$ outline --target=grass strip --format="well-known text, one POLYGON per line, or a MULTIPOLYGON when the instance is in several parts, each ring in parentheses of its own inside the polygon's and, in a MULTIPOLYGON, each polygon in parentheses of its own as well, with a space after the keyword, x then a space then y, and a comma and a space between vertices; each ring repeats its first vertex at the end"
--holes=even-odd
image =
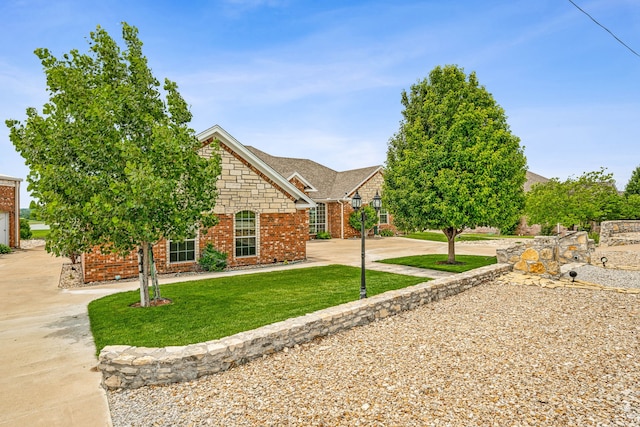
MULTIPOLYGON (((464 233, 456 236, 456 241, 472 241, 493 240, 506 238, 523 239, 533 238, 533 236, 515 236, 491 234, 484 234, 464 233)), ((404 237, 413 239, 443 242, 447 242, 447 239, 443 232, 433 231, 427 231, 423 232, 416 232, 405 235, 404 237)))
MULTIPOLYGON (((129 306, 139 301, 139 291, 131 291, 110 295, 91 302, 88 307, 91 328, 97 351, 108 345, 127 345, 151 347, 178 346, 212 340, 359 299, 360 269, 355 267, 332 265, 263 273, 257 273, 161 285, 162 296, 173 300, 173 304, 158 307, 134 308, 129 306)), ((366 271, 367 291, 370 296, 424 282, 428 279, 374 271, 366 271)))
POLYGON ((402 265, 413 267, 458 273, 468 271, 477 268, 497 263, 496 256, 456 255, 456 260, 460 264, 446 264, 448 257, 446 254, 430 254, 428 255, 420 255, 386 259, 377 261, 382 263, 402 265))

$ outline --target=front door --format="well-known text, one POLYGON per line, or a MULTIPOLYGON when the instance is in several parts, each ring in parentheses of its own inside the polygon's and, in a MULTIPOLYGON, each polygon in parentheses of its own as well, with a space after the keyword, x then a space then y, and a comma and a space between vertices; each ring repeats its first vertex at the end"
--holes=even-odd
POLYGON ((0 244, 9 245, 9 237, 10 233, 9 226, 9 214, 6 212, 0 212, 0 244))

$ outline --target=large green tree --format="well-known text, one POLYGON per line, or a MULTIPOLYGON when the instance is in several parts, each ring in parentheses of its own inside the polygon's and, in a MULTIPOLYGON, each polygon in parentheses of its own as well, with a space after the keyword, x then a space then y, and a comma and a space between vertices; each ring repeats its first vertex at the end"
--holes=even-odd
POLYGON ((450 65, 433 69, 427 78, 411 86, 410 92, 402 91, 403 116, 399 130, 389 141, 386 165, 383 200, 393 214, 396 224, 405 229, 441 229, 448 238, 448 263, 455 263, 455 237, 468 227, 485 226, 507 227, 516 222, 521 214, 524 200, 523 186, 526 178, 526 160, 519 139, 511 133, 504 110, 496 102, 491 94, 479 84, 475 73, 466 75, 463 69, 450 65))
POLYGON ((216 223, 212 212, 216 196, 216 181, 220 171, 219 157, 204 159, 197 154, 200 144, 189 124, 192 116, 175 83, 166 78, 162 86, 150 71, 135 27, 123 23, 121 34, 127 49, 121 50, 116 41, 101 27, 90 33, 89 52, 84 54, 74 49, 59 59, 43 48, 35 51, 43 66, 50 98, 40 113, 34 108, 28 108, 26 123, 7 119, 11 140, 30 168, 28 179, 30 190, 41 206, 40 217, 51 226, 51 236, 46 249, 58 255, 85 252, 99 246, 101 250, 125 255, 137 250, 141 255, 141 306, 149 306, 150 247, 161 239, 183 240, 194 235, 198 227, 207 227, 216 223))
POLYGON ((625 195, 629 196, 632 195, 640 195, 640 166, 638 166, 633 172, 630 179, 627 184, 625 188, 625 195))
POLYGON ((587 172, 577 178, 570 177, 565 182, 555 178, 546 183, 541 183, 534 185, 526 197, 526 206, 525 210, 530 223, 553 225, 558 223, 570 228, 575 226, 581 229, 589 229, 590 223, 618 219, 625 213, 625 200, 618 194, 612 174, 608 173, 604 168, 598 171, 587 172))

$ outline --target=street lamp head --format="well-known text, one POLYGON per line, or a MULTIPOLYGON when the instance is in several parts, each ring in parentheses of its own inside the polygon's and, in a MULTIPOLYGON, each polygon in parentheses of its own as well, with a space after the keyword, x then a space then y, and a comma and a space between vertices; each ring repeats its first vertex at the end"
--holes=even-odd
POLYGON ((362 205, 362 201, 361 197, 358 192, 357 190, 354 196, 353 196, 351 201, 352 205, 352 206, 356 211, 360 209, 362 205))
POLYGON ((382 204, 380 194, 379 196, 378 191, 376 191, 376 194, 371 202, 373 207, 376 211, 376 212, 380 211, 381 207, 382 204))

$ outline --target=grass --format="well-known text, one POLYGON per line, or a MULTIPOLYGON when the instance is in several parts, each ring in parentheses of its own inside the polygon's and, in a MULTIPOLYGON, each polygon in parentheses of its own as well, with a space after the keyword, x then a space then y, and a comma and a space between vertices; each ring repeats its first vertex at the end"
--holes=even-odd
POLYGON ((383 263, 403 265, 413 267, 429 269, 459 273, 471 270, 477 268, 497 263, 496 257, 490 256, 464 255, 457 255, 455 260, 461 264, 444 264, 447 260, 448 256, 445 254, 433 254, 431 255, 422 255, 401 257, 382 260, 378 261, 383 263))
MULTIPOLYGON (((139 301, 139 290, 114 294, 91 302, 88 308, 92 333, 98 351, 107 345, 128 345, 150 347, 158 347, 184 345, 212 340, 359 299, 360 269, 355 267, 333 265, 327 266, 199 280, 161 286, 162 296, 173 300, 173 304, 164 306, 132 309, 130 305, 139 301)), ((372 271, 366 271, 368 296, 421 283, 429 279, 372 271)))
MULTIPOLYGON (((491 234, 484 234, 464 233, 456 236, 456 241, 471 241, 492 240, 504 238, 532 238, 532 236, 515 236, 491 234)), ((426 231, 424 232, 416 232, 405 235, 404 237, 409 238, 423 240, 442 242, 447 242, 447 239, 443 232, 431 231, 426 231)))
POLYGON ((32 239, 46 239, 50 232, 50 230, 31 230, 32 235, 31 238, 32 239))

